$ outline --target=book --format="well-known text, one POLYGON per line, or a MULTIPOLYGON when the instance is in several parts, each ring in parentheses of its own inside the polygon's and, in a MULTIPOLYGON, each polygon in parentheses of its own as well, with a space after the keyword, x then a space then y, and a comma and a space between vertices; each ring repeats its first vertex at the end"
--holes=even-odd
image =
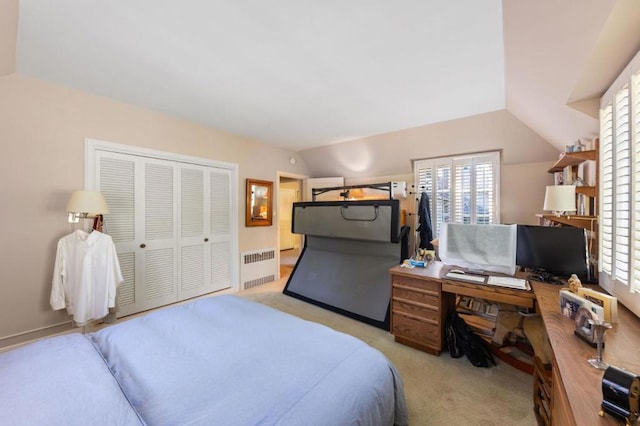
POLYGON ((567 289, 561 289, 559 292, 561 313, 574 321, 579 307, 584 307, 597 315, 600 319, 604 320, 604 307, 590 301, 585 298, 571 292, 567 289))
POLYGON ((617 298, 614 297, 587 287, 580 287, 578 290, 578 295, 595 304, 603 307, 604 313, 604 320, 611 323, 617 323, 618 319, 617 298))

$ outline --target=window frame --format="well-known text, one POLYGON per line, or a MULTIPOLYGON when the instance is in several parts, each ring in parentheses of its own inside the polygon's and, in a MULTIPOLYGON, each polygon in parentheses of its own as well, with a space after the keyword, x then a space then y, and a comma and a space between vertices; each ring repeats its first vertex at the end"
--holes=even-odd
MULTIPOLYGON (((422 193, 426 191, 429 195, 434 239, 438 237, 441 223, 478 223, 478 193, 483 189, 492 193, 490 202, 491 204, 488 223, 484 221, 481 223, 500 224, 500 193, 501 151, 497 150, 442 157, 428 158, 413 161, 414 178, 417 200, 421 198, 422 193), (456 167, 469 166, 469 182, 468 197, 469 210, 466 214, 464 208, 465 199, 460 197, 461 189, 456 181, 456 167), (477 173, 479 166, 485 164, 491 164, 492 174, 490 188, 487 189, 485 185, 479 186, 477 173), (430 170, 432 183, 422 182, 421 174, 424 174, 426 180, 430 170), (434 185, 434 182, 442 185, 434 185), (468 216, 469 221, 465 221, 468 216)), ((480 217, 486 218, 487 214, 480 214, 480 217)))
POLYGON ((600 102, 600 129, 599 178, 598 199, 600 215, 598 223, 599 246, 598 273, 600 286, 616 297, 631 311, 640 317, 640 67, 640 51, 627 66, 603 96, 600 102))

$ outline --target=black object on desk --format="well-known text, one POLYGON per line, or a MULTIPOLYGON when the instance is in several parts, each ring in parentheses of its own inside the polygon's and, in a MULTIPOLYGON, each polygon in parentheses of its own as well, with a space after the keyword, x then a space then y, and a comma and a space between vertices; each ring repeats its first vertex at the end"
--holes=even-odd
POLYGON ((602 416, 606 413, 620 419, 625 420, 627 425, 634 423, 638 418, 640 407, 639 399, 640 387, 640 376, 614 366, 609 366, 605 372, 602 381, 602 388, 603 398, 600 415, 602 416))
POLYGON ((544 270, 538 269, 533 270, 528 270, 528 279, 536 281, 541 282, 558 285, 567 285, 566 281, 565 281, 558 277, 544 270))

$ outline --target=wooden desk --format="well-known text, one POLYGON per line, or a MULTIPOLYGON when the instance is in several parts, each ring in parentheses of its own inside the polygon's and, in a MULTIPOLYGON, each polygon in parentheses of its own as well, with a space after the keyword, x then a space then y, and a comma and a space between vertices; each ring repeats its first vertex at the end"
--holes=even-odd
POLYGON ((390 269, 392 285, 391 306, 391 331, 397 342, 408 345, 438 356, 444 347, 444 336, 443 329, 447 312, 455 308, 455 295, 463 295, 481 298, 501 303, 512 304, 525 307, 534 308, 535 304, 535 294, 531 291, 527 291, 449 280, 441 277, 445 266, 440 262, 435 262, 427 268, 404 268, 398 265, 390 269))
MULTIPOLYGON (((574 324, 572 320, 561 315, 559 304, 559 286, 532 281, 532 291, 513 290, 449 280, 441 278, 442 263, 436 262, 428 268, 403 268, 399 266, 390 269, 392 285, 391 331, 396 341, 436 355, 440 353, 444 345, 443 327, 446 313, 456 305, 454 293, 523 306, 534 307, 542 316, 553 352, 551 410, 552 425, 617 425, 621 423, 610 416, 600 417, 598 413, 602 399, 601 384, 604 371, 596 369, 587 364, 587 359, 595 357, 596 350, 573 334, 574 324)), ((606 332, 603 359, 609 363, 640 375, 640 319, 619 303, 618 310, 619 322, 606 332)))
MULTIPOLYGON (((558 286, 533 281, 532 285, 538 302, 538 310, 542 315, 554 356, 552 371, 552 424, 557 425, 618 425, 622 423, 609 416, 599 417, 598 413, 602 399, 601 383, 604 372, 588 365, 587 360, 596 356, 596 350, 573 334, 574 322, 560 314, 558 286)), ((640 374, 640 319, 619 303, 618 308, 619 322, 606 332, 603 360, 618 367, 640 374)))

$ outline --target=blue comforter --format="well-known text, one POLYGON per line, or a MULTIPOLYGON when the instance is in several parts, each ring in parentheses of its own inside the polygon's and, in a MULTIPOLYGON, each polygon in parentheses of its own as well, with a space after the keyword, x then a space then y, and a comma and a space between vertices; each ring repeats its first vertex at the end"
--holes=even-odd
MULTIPOLYGON (((165 309, 108 327, 88 336, 95 348, 86 340, 93 354, 69 355, 67 359, 90 358, 102 361, 104 393, 110 393, 114 385, 123 391, 113 393, 102 408, 92 404, 70 403, 69 416, 91 414, 91 410, 106 410, 116 417, 113 421, 96 421, 83 424, 132 424, 141 420, 150 425, 379 425, 408 424, 401 379, 392 364, 379 352, 357 339, 312 322, 308 322, 268 307, 233 296, 217 296, 165 309), (117 405, 114 413, 107 409, 113 403, 117 405)), ((40 405, 39 400, 48 396, 34 388, 30 400, 17 400, 17 406, 40 405)), ((13 377, 12 387, 19 388, 35 378, 27 374, 22 378, 13 377)), ((8 408, 1 398, 0 415, 8 408)), ((66 377, 66 383, 74 385, 75 377, 66 377)), ((36 382, 51 373, 42 371, 36 382)), ((0 369, 5 363, 4 355, 0 355, 0 369)), ((28 355, 41 357, 38 350, 28 355)), ((2 371, 0 378, 3 384, 6 371, 2 371)), ((73 339, 85 339, 78 335, 73 339)))

